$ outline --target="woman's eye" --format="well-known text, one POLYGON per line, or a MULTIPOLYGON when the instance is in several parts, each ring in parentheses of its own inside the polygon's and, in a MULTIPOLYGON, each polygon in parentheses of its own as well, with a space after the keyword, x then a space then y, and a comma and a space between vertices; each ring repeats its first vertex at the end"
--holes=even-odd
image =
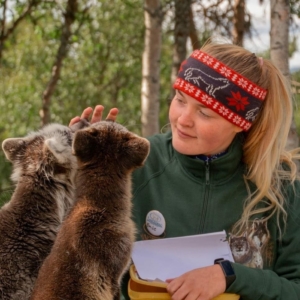
POLYGON ((200 114, 204 116, 205 117, 209 118, 210 116, 206 114, 201 110, 199 110, 200 114))

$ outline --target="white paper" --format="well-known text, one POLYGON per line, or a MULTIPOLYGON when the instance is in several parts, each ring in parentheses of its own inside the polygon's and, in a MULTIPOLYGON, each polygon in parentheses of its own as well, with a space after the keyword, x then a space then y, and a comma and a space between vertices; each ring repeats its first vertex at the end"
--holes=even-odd
POLYGON ((146 280, 164 280, 177 277, 193 269, 213 265, 216 258, 223 258, 233 262, 232 254, 227 240, 226 239, 226 231, 212 233, 206 234, 180 237, 176 238, 169 238, 153 240, 138 241, 134 243, 132 255, 132 259, 138 274, 141 279, 146 280))

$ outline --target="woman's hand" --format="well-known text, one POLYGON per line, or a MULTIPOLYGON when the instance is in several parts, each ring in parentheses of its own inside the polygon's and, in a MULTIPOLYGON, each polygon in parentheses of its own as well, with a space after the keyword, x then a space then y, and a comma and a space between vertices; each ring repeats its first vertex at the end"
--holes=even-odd
MULTIPOLYGON (((78 122, 79 122, 80 119, 84 119, 89 120, 90 116, 92 115, 90 122, 90 123, 94 123, 100 121, 101 121, 103 112, 104 110, 104 106, 100 105, 97 105, 93 111, 93 108, 89 107, 83 110, 81 117, 77 116, 71 119, 69 126, 71 126, 78 122)), ((118 109, 116 108, 112 108, 109 112, 106 118, 106 120, 110 120, 115 121, 117 117, 118 113, 118 109)))
POLYGON ((226 283, 224 273, 219 265, 214 265, 208 267, 200 268, 190 271, 176 278, 166 280, 167 284, 167 291, 171 296, 173 300, 209 300, 225 292, 226 288, 226 283))

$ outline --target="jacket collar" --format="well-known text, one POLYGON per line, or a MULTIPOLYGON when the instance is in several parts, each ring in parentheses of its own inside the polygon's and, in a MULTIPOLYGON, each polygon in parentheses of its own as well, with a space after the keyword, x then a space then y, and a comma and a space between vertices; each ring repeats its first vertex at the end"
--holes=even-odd
POLYGON ((228 180, 233 176, 239 171, 243 171, 245 167, 242 162, 243 152, 243 143, 244 137, 243 133, 237 134, 229 147, 227 153, 217 158, 210 162, 205 162, 186 155, 181 154, 173 148, 174 154, 176 158, 179 162, 184 172, 188 175, 194 177, 195 180, 199 181, 199 179, 204 182, 208 179, 211 184, 221 183, 228 180))

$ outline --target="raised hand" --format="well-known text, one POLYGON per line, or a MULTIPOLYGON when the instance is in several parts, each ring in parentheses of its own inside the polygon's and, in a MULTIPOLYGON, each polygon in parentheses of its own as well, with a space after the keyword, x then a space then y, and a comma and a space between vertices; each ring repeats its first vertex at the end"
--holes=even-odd
MULTIPOLYGON (((84 119, 89 120, 90 118, 90 123, 93 123, 101 121, 104 109, 104 106, 100 105, 97 105, 93 111, 93 108, 91 107, 87 107, 89 108, 84 109, 80 117, 78 116, 72 118, 69 124, 69 126, 71 126, 80 121, 80 119, 84 119)), ((119 112, 117 108, 111 108, 106 118, 106 120, 110 120, 115 121, 119 112)))

